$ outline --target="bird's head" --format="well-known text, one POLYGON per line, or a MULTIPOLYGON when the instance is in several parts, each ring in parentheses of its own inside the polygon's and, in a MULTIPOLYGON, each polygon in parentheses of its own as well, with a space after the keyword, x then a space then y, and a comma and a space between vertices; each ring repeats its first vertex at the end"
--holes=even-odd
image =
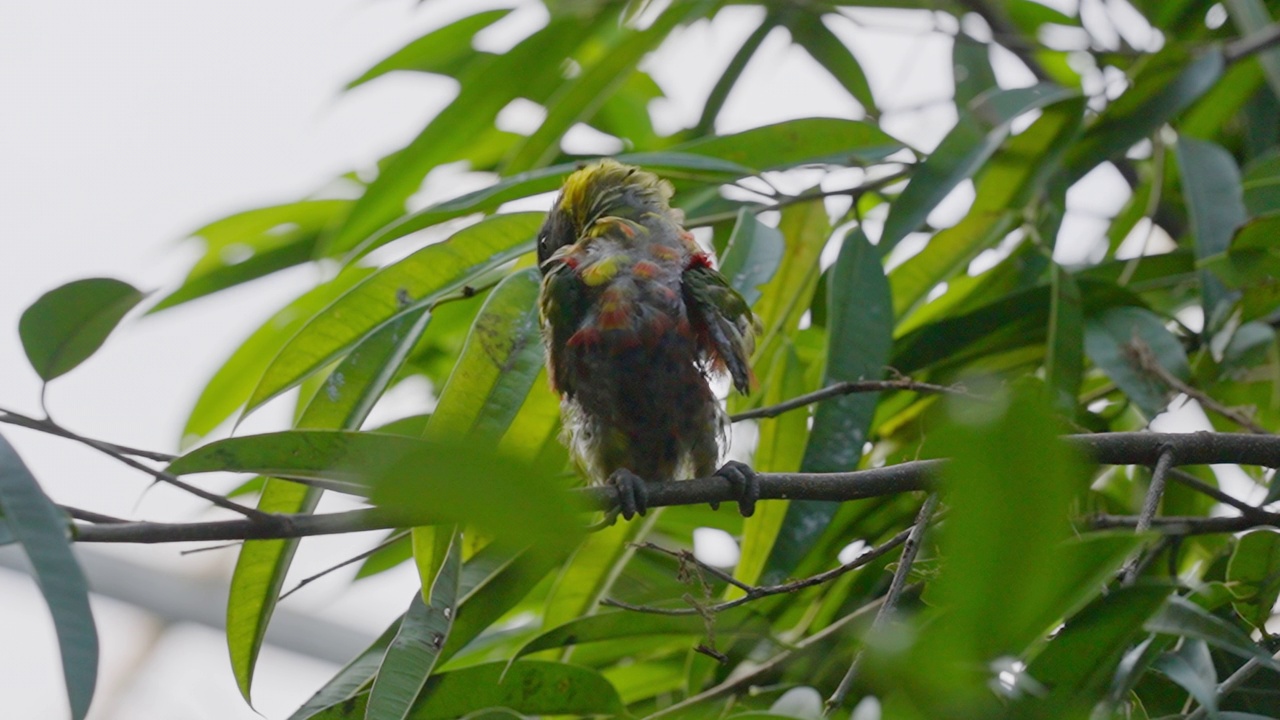
POLYGON ((673 192, 671 185, 650 172, 609 159, 605 159, 578 169, 567 178, 555 203, 538 235, 537 253, 539 265, 545 273, 548 269, 546 262, 561 248, 575 244, 600 217, 611 216, 639 220, 645 213, 672 214, 669 202, 673 192))

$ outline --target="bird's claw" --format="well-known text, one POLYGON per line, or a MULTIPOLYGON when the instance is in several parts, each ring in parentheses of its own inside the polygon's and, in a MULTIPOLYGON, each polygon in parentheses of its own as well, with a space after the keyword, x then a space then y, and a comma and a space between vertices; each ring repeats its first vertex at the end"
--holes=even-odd
MULTIPOLYGON (((738 461, 729 461, 713 474, 725 479, 732 485, 737 493, 740 512, 743 517, 749 517, 754 514, 756 502, 760 499, 759 477, 751 467, 738 461)), ((718 509, 718 503, 712 503, 713 509, 718 509)))
POLYGON ((624 468, 620 468, 612 473, 606 483, 615 487, 618 493, 618 504, 617 509, 625 520, 630 520, 637 515, 644 516, 648 508, 648 489, 644 480, 633 472, 624 468))

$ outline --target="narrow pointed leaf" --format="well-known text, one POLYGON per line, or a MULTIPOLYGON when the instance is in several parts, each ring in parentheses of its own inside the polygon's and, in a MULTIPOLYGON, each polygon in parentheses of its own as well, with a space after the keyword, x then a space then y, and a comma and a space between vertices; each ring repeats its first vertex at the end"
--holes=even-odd
MULTIPOLYGON (((623 610, 603 612, 592 616, 576 618, 544 632, 524 645, 516 655, 517 659, 539 651, 587 643, 611 641, 624 638, 681 635, 699 636, 706 633, 706 622, 698 615, 674 615, 640 614, 623 610)), ((767 631, 768 623, 748 608, 740 607, 716 614, 716 637, 756 635, 767 631)))
POLYGON ((423 593, 415 593, 398 632, 388 648, 372 685, 365 716, 366 720, 403 720, 421 691, 437 662, 456 615, 461 557, 461 537, 455 533, 446 551, 446 557, 431 587, 429 606, 423 599, 423 593))
POLYGON ((749 305, 754 305, 761 297, 760 288, 771 280, 782 261, 786 242, 778 230, 759 221, 753 213, 743 208, 739 213, 721 261, 720 270, 729 281, 731 286, 740 293, 749 305))
POLYGON ((1127 307, 1112 309, 1088 319, 1085 328, 1085 349, 1092 362, 1104 371, 1138 406, 1147 417, 1151 418, 1163 410, 1172 396, 1172 390, 1162 381, 1140 365, 1138 352, 1140 343, 1163 368, 1177 377, 1185 379, 1190 376, 1189 364, 1182 346, 1157 317, 1147 310, 1127 307))
POLYGON ((1243 630, 1212 614, 1195 603, 1180 596, 1171 596, 1161 611, 1147 620, 1144 626, 1147 631, 1204 640, 1209 644, 1247 659, 1255 659, 1275 670, 1280 670, 1280 663, 1273 659, 1272 654, 1252 640, 1243 630))
POLYGON ((28 557, 35 577, 51 614, 62 658, 63 671, 72 717, 76 720, 85 718, 93 697, 98 667, 98 636, 89 603, 87 582, 71 550, 67 535, 67 522, 46 495, 14 449, 4 438, 0 436, 0 510, 8 527, 28 557))
POLYGON ((394 71, 411 71, 456 76, 461 68, 465 67, 469 59, 479 54, 472 45, 475 34, 510 14, 511 10, 503 8, 478 12, 433 30, 414 40, 375 65, 348 84, 346 89, 351 89, 394 71))

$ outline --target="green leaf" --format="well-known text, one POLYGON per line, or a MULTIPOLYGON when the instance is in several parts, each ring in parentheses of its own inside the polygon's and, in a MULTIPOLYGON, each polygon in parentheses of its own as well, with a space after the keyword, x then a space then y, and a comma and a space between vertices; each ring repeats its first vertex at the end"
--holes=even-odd
MULTIPOLYGON (((503 662, 489 663, 437 675, 428 681, 420 697, 406 717, 410 720, 443 720, 465 716, 490 708, 499 708, 529 715, 616 715, 625 712, 620 698, 609 682, 597 672, 587 668, 551 662, 524 660, 509 664, 503 662)), ((315 720, 341 720, 363 718, 368 695, 360 694, 353 702, 333 707, 315 716, 315 720)))
POLYGON ((392 622, 370 646, 347 664, 290 716, 288 720, 308 720, 327 709, 346 702, 356 697, 365 686, 373 680, 387 649, 398 633, 404 617, 402 616, 392 622))
POLYGON ((1246 322, 1268 316, 1280 303, 1280 247, 1274 242, 1280 229, 1280 213, 1273 213, 1250 221, 1243 226, 1232 240, 1226 255, 1221 254, 1202 260, 1201 266, 1227 281, 1229 285, 1243 291, 1241 320, 1246 322))
POLYGON ((1121 390, 1125 392, 1148 418, 1154 417, 1166 407, 1171 391, 1166 384, 1143 367, 1138 359, 1139 343, 1145 345, 1154 361, 1176 377, 1183 379, 1190 377, 1189 364, 1181 344, 1155 315, 1145 309, 1133 307, 1119 307, 1087 319, 1085 327, 1085 349, 1088 356, 1121 390))
POLYGON ((1043 83, 1032 87, 989 92, 977 100, 970 111, 962 114, 956 125, 928 158, 914 169, 911 180, 891 206, 880 240, 881 252, 886 252, 923 224, 928 214, 960 183, 974 174, 995 152, 1008 136, 1010 123, 1019 115, 1073 97, 1076 91, 1043 83))
POLYGON ((439 657, 456 615, 461 557, 461 535, 455 532, 446 552, 446 557, 430 589, 430 605, 424 602, 422 593, 415 593, 394 640, 390 644, 371 688, 365 715, 366 720, 403 720, 426 683, 439 657))
POLYGON ((1145 139, 1188 107, 1215 84, 1223 72, 1225 64, 1221 51, 1216 48, 1205 49, 1196 56, 1189 56, 1181 46, 1172 46, 1146 60, 1132 79, 1129 90, 1107 106, 1085 133, 1081 140, 1070 149, 1065 160, 1069 185, 1082 177, 1098 164, 1123 153, 1140 140, 1145 139))
POLYGON ((315 314, 373 270, 350 266, 333 279, 306 292, 267 319, 226 360, 204 387, 183 428, 182 446, 187 447, 197 439, 206 436, 244 404, 252 392, 262 374, 287 341, 315 314))
POLYGON ((1027 675, 1040 685, 1050 689, 1044 697, 1025 696, 1013 706, 1012 718, 1084 717, 1109 688, 1117 666, 1127 650, 1143 633, 1142 623, 1158 609, 1168 594, 1168 589, 1154 586, 1127 586, 1113 589, 1070 619, 1028 666, 1027 675))
MULTIPOLYGON (((403 316, 367 337, 336 367, 300 415, 296 425, 306 428, 358 429, 424 331, 429 316, 426 309, 403 316)), ((253 673, 260 648, 299 541, 296 537, 276 540, 248 541, 241 548, 231 582, 228 602, 227 635, 233 670, 242 693, 249 701, 253 673)), ((269 470, 273 458, 289 452, 291 459, 312 462, 313 474, 324 483, 321 471, 345 463, 362 463, 359 451, 369 452, 368 460, 386 461, 386 442, 355 440, 367 436, 348 433, 322 436, 322 447, 305 442, 315 436, 282 434, 269 437, 232 438, 202 448, 170 464, 170 472, 198 472, 221 463, 247 467, 262 475, 280 475, 269 470)), ((266 512, 298 514, 313 512, 320 498, 320 484, 306 486, 272 477, 266 480, 257 508, 266 512)), ((364 493, 365 486, 352 482, 323 484, 344 492, 364 493)))
POLYGON ((671 5, 644 29, 617 33, 611 47, 600 48, 595 54, 595 61, 583 67, 578 75, 563 82, 547 102, 547 115, 539 127, 517 148, 505 167, 506 173, 516 173, 548 164, 560 153, 560 139, 574 124, 588 120, 622 83, 649 51, 657 47, 676 26, 708 11, 712 4, 703 2, 684 2, 671 5))
MULTIPOLYGON (((809 413, 796 411, 758 421, 759 435, 752 464, 758 472, 794 472, 799 470, 807 441, 809 413)), ((764 571, 788 512, 790 501, 780 500, 757 505, 755 514, 744 520, 739 561, 734 570, 734 577, 748 584, 756 584, 764 571)), ((779 346, 778 355, 769 365, 770 373, 763 381, 763 403, 767 406, 801 395, 807 390, 803 366, 792 342, 788 340, 779 346)), ((742 596, 743 591, 734 585, 726 588, 726 599, 742 596)))
POLYGON ((1235 597, 1234 607, 1242 618, 1256 628, 1262 629, 1270 618, 1280 592, 1280 533, 1267 529, 1260 529, 1244 534, 1238 539, 1227 569, 1228 586, 1235 597))
POLYGON ((97 350, 127 313, 146 296, 128 283, 110 278, 93 278, 70 282, 46 293, 23 312, 19 322, 19 335, 29 361, 42 380, 48 382, 72 370, 97 350))
MULTIPOLYGON (((522 646, 514 658, 518 659, 539 651, 588 643, 612 641, 628 638, 649 638, 659 636, 703 636, 707 631, 706 621, 698 615, 672 615, 644 614, 624 610, 606 612, 570 620, 542 633, 522 646)), ((743 606, 718 613, 715 617, 715 637, 735 637, 752 636, 767 631, 768 625, 765 620, 743 606)))
MULTIPOLYGON (((891 293, 878 248, 872 246, 859 228, 847 234, 829 278, 827 304, 828 342, 822 386, 840 382, 881 379, 884 374, 892 344, 894 322, 891 293)), ((838 472, 856 469, 861 459, 880 393, 860 393, 831 398, 817 407, 801 465, 802 472, 838 472)), ((807 554, 840 505, 832 502, 795 500, 789 503, 787 514, 779 530, 763 578, 771 583, 791 572, 807 554)))
POLYGON ((859 62, 847 45, 823 23, 822 16, 814 12, 801 11, 783 14, 783 22, 791 34, 793 42, 801 46, 841 84, 862 106, 868 115, 875 116, 878 112, 869 82, 859 62))
MULTIPOLYGON (((1236 229, 1246 221, 1240 173, 1233 158, 1225 149, 1213 143, 1181 136, 1176 146, 1176 152, 1183 191, 1188 207, 1196 257, 1200 260, 1226 252, 1236 229)), ((1227 300, 1227 291, 1220 280, 1207 271, 1201 271, 1201 281, 1206 335, 1210 334, 1215 318, 1220 316, 1219 304, 1227 300)))
MULTIPOLYGON (((405 203, 420 187, 428 172, 438 165, 464 158, 468 149, 467 139, 481 136, 491 130, 493 120, 502 109, 517 97, 540 94, 541 87, 558 85, 562 80, 562 68, 551 57, 562 58, 582 41, 593 36, 590 24, 585 29, 578 19, 558 18, 523 40, 505 54, 481 56, 460 75, 461 90, 451 103, 434 117, 416 138, 394 156, 356 202, 343 226, 328 238, 320 253, 332 257, 346 254, 377 231, 405 213, 405 203)), ((612 13, 603 13, 591 23, 605 23, 612 13)))
POLYGON ((429 307, 451 292, 461 292, 482 273, 496 268, 532 249, 532 237, 543 220, 541 213, 520 213, 493 216, 454 234, 449 240, 428 246, 391 265, 381 269, 342 295, 300 329, 285 345, 264 372, 246 407, 247 413, 300 382, 304 378, 330 362, 378 327, 405 314, 429 307))
POLYGON ((976 40, 964 33, 960 33, 955 36, 952 52, 952 63, 955 82, 955 101, 957 112, 963 112, 982 94, 999 86, 991 65, 989 45, 976 40))
MULTIPOLYGON (((1240 30, 1242 36, 1252 36, 1259 33, 1265 33, 1273 30, 1272 26, 1273 20, 1266 4, 1260 0, 1224 0, 1234 25, 1240 30)), ((1257 59, 1273 95, 1280 100, 1280 52, 1273 47, 1265 49, 1258 53, 1257 59)))
POLYGON ((589 534, 561 570, 550 590, 544 605, 542 627, 555 627, 593 612, 597 604, 615 583, 634 553, 633 543, 643 539, 653 527, 660 514, 656 513, 640 522, 616 523, 612 526, 589 534))
POLYGON ((1246 169, 1242 183, 1243 199, 1251 217, 1255 217, 1280 212, 1280 151, 1269 154, 1251 163, 1246 169))
POLYGON ((748 167, 758 172, 781 169, 806 164, 829 163, 847 165, 876 162, 903 148, 903 144, 872 123, 832 118, 803 118, 759 127, 730 135, 710 136, 689 141, 673 148, 682 152, 714 157, 748 167))
POLYGON ((411 71, 455 76, 478 56, 482 57, 489 55, 476 50, 473 46, 473 37, 480 31, 508 15, 512 10, 506 8, 478 12, 431 31, 412 41, 347 84, 349 90, 393 71, 411 71))
POLYGON ((731 235, 720 263, 720 269, 733 288, 741 294, 748 304, 754 306, 762 295, 760 288, 768 283, 777 271, 783 259, 785 240, 778 230, 759 221, 755 214, 744 208, 740 210, 731 235))
POLYGON ((62 514, 48 498, 12 446, 0 435, 0 509, 5 523, 25 552, 52 617, 62 659, 63 672, 72 716, 75 720, 82 720, 87 714, 93 697, 98 667, 98 638, 89 603, 87 582, 71 550, 67 536, 67 523, 62 514))
POLYGON ((206 252, 192 267, 181 286, 147 311, 151 314, 266 275, 311 260, 321 234, 344 214, 351 204, 349 200, 308 200, 290 204, 254 209, 218 220, 192 233, 190 237, 202 239, 206 252))
POLYGON ((1200 640, 1189 640, 1183 642, 1176 652, 1164 654, 1153 663, 1152 667, 1185 689, 1203 706, 1209 710, 1209 715, 1214 716, 1217 711, 1217 674, 1206 643, 1200 640))
POLYGON ((1051 301, 1045 365, 1045 377, 1048 385, 1055 395, 1055 404, 1066 409, 1074 408, 1083 377, 1084 344, 1084 321, 1080 293, 1077 283, 1061 265, 1054 263, 1051 268, 1051 301))
POLYGON ((1147 631, 1203 640, 1216 647, 1248 659, 1256 659, 1272 669, 1280 670, 1280 663, 1273 659, 1271 653, 1252 641, 1244 631, 1207 611, 1191 601, 1176 595, 1170 597, 1160 612, 1145 622, 1144 627, 1147 631))

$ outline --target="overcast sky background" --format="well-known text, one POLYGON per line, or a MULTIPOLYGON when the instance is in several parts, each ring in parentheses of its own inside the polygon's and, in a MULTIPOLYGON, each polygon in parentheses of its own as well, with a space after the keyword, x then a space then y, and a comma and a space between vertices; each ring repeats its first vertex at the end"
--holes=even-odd
MULTIPOLYGON (((25 360, 16 332, 18 316, 37 296, 69 280, 97 276, 119 277, 145 289, 172 288, 198 254, 196 246, 176 242, 198 226, 234 211, 299 198, 339 174, 365 165, 404 144, 452 95, 452 81, 418 75, 391 75, 344 96, 340 86, 405 42, 477 7, 531 3, 391 0, 228 0, 206 4, 139 0, 98 3, 6 0, 0 11, 0 232, 5 254, 0 277, 0 407, 39 416, 39 381, 25 360)), ((86 435, 147 448, 175 451, 178 431, 202 385, 236 344, 265 317, 316 279, 312 268, 298 268, 228 293, 128 323, 89 362, 52 384, 47 401, 55 420, 86 435)), ((222 633, 196 625, 167 626, 133 606, 94 596, 94 610, 102 640, 102 668, 92 718, 257 718, 234 689, 222 633)), ((832 28, 853 41, 883 108, 923 108, 891 116, 885 128, 922 147, 931 147, 952 122, 948 39, 923 33, 940 19, 919 12, 907 18, 877 14, 832 28)), ((127 518, 183 520, 206 515, 203 503, 166 488, 148 489, 147 478, 70 443, 7 427, 1 428, 54 499, 127 518)), ((23 574, 0 569, 0 683, 11 718, 63 718, 67 710, 53 629, 36 586, 23 574)), ((805 115, 857 116, 857 104, 776 30, 726 106, 719 130, 732 131, 805 115)), ((713 82, 759 16, 753 9, 733 8, 716 20, 677 32, 648 67, 670 97, 653 108, 660 130, 692 125, 713 82)), ((375 635, 405 606, 417 577, 405 567, 349 587, 349 574, 338 573, 281 603, 375 635)), ((257 708, 269 719, 286 716, 336 670, 337 666, 267 647, 255 683, 257 708)), ((224 592, 235 550, 181 556, 177 547, 92 548, 160 568, 176 576, 215 582, 224 592)), ((1128 191, 1105 169, 1093 178, 1094 192, 1072 194, 1071 233, 1087 240, 1120 207, 1128 191)), ((373 539, 318 538, 304 542, 289 583, 371 544, 373 539)), ((530 6, 484 39, 498 47, 541 18, 540 8, 530 6)), ((287 409, 278 405, 247 423, 247 431, 285 427, 287 409)), ((1005 85, 1030 83, 1030 75, 997 53, 997 72, 1005 85)), ((968 205, 963 189, 939 213, 954 215, 968 205)), ((1082 260, 1097 248, 1084 242, 1062 251, 1082 260)), ((1070 10, 1074 1, 1046 2, 1070 10)))

